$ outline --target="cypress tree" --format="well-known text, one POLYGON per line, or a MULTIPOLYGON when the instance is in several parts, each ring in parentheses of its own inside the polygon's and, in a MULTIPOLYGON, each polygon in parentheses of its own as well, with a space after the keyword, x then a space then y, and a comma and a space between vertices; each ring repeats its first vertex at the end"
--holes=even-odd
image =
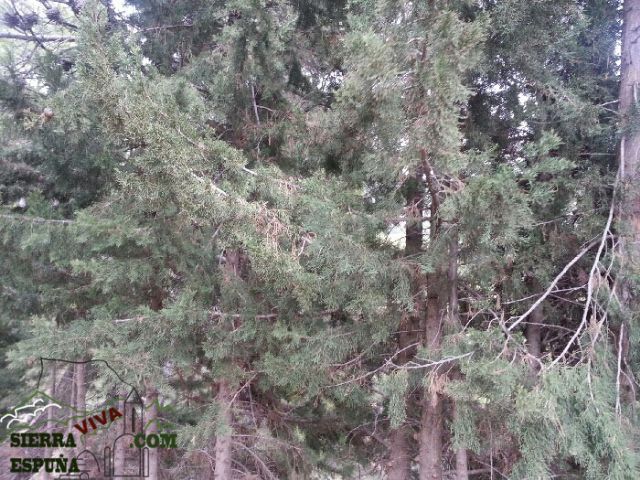
MULTIPOLYGON (((634 169, 635 2, 542 0, 396 2, 391 0, 303 2, 240 0, 217 2, 135 0, 129 17, 106 2, 61 2, 56 14, 44 2, 6 7, 4 40, 27 47, 5 54, 0 85, 2 132, 1 213, 3 370, 23 381, 3 380, 2 392, 35 384, 37 355, 73 359, 106 358, 155 402, 154 414, 177 428, 181 453, 161 452, 153 459, 152 478, 237 478, 477 478, 636 478, 635 353, 634 169), (622 66, 619 78, 615 43, 622 27, 622 66)), ((90 373, 75 369, 76 385, 90 373)), ((77 388, 76 405, 89 394, 77 388)), ((3 409, 22 395, 7 395, 3 409)))

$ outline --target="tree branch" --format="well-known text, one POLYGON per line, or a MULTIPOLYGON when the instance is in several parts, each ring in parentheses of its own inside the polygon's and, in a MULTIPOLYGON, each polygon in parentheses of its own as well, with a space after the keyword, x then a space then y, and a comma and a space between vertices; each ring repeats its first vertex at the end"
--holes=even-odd
POLYGON ((0 39, 9 39, 25 41, 33 41, 38 43, 49 42, 75 42, 77 38, 70 36, 43 36, 39 37, 35 35, 25 35, 6 33, 0 33, 0 39))
MULTIPOLYGON (((595 246, 600 243, 600 239, 598 239, 593 241, 579 252, 563 269, 555 278, 551 283, 543 295, 541 295, 537 301, 522 315, 515 320, 506 330, 510 332, 529 316, 550 294, 554 292, 556 285, 569 270, 576 263, 595 246)), ((605 240, 609 235, 604 235, 605 240)))

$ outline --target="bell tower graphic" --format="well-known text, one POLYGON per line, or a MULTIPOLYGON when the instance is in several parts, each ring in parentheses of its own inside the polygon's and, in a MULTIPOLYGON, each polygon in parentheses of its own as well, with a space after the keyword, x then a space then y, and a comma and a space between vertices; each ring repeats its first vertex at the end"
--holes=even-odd
POLYGON ((135 478, 148 477, 148 459, 149 453, 147 447, 139 448, 135 447, 135 436, 144 433, 144 404, 136 389, 132 388, 126 397, 123 404, 123 414, 122 433, 115 439, 112 450, 107 447, 104 452, 105 472, 108 477, 119 478, 135 478))

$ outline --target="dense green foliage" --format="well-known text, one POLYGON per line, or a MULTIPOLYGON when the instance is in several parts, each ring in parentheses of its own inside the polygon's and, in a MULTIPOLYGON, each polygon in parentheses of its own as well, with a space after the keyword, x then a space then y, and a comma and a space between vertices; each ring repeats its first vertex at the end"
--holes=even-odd
POLYGON ((35 384, 38 357, 106 359, 134 383, 158 388, 168 420, 178 428, 181 453, 161 456, 162 478, 183 479, 190 467, 209 479, 216 438, 232 433, 235 478, 383 478, 390 468, 393 431, 405 432, 413 467, 405 478, 418 478, 419 436, 425 399, 437 392, 443 419, 441 463, 445 472, 455 472, 456 450, 466 450, 472 478, 543 478, 636 479, 640 473, 633 385, 639 367, 637 316, 616 297, 616 228, 606 229, 616 176, 619 2, 603 0, 517 0, 400 2, 392 0, 263 1, 130 0, 131 14, 116 11, 109 2, 56 2, 56 15, 45 1, 6 6, 4 29, 26 38, 2 40, 0 144, 0 409, 9 408, 35 384), (232 424, 221 421, 220 384, 232 385, 232 424), (631 325, 630 350, 622 368, 615 341, 622 325, 631 325), (438 342, 431 342, 429 322, 438 317, 438 342), (46 40, 46 36, 71 36, 69 41, 46 40))

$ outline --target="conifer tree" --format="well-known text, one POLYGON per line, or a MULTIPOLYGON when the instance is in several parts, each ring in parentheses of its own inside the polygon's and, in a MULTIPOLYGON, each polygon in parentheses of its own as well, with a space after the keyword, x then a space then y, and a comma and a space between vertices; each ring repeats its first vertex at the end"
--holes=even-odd
MULTIPOLYGON (((25 46, 4 56, 0 92, 2 119, 0 244, 3 370, 22 380, 1 385, 2 391, 34 384, 37 356, 108 359, 148 397, 161 401, 154 414, 177 427, 181 449, 154 456, 152 478, 247 478, 481 478, 637 478, 635 372, 638 368, 634 252, 635 33, 636 0, 453 1, 401 2, 382 0, 303 2, 240 0, 215 2, 134 0, 130 18, 116 11, 110 2, 55 2, 57 14, 45 0, 6 7, 4 40, 25 46), (615 42, 622 26, 622 64, 619 89, 615 42)), ((88 393, 76 388, 77 407, 88 393)), ((89 374, 75 369, 76 385, 89 374)))

